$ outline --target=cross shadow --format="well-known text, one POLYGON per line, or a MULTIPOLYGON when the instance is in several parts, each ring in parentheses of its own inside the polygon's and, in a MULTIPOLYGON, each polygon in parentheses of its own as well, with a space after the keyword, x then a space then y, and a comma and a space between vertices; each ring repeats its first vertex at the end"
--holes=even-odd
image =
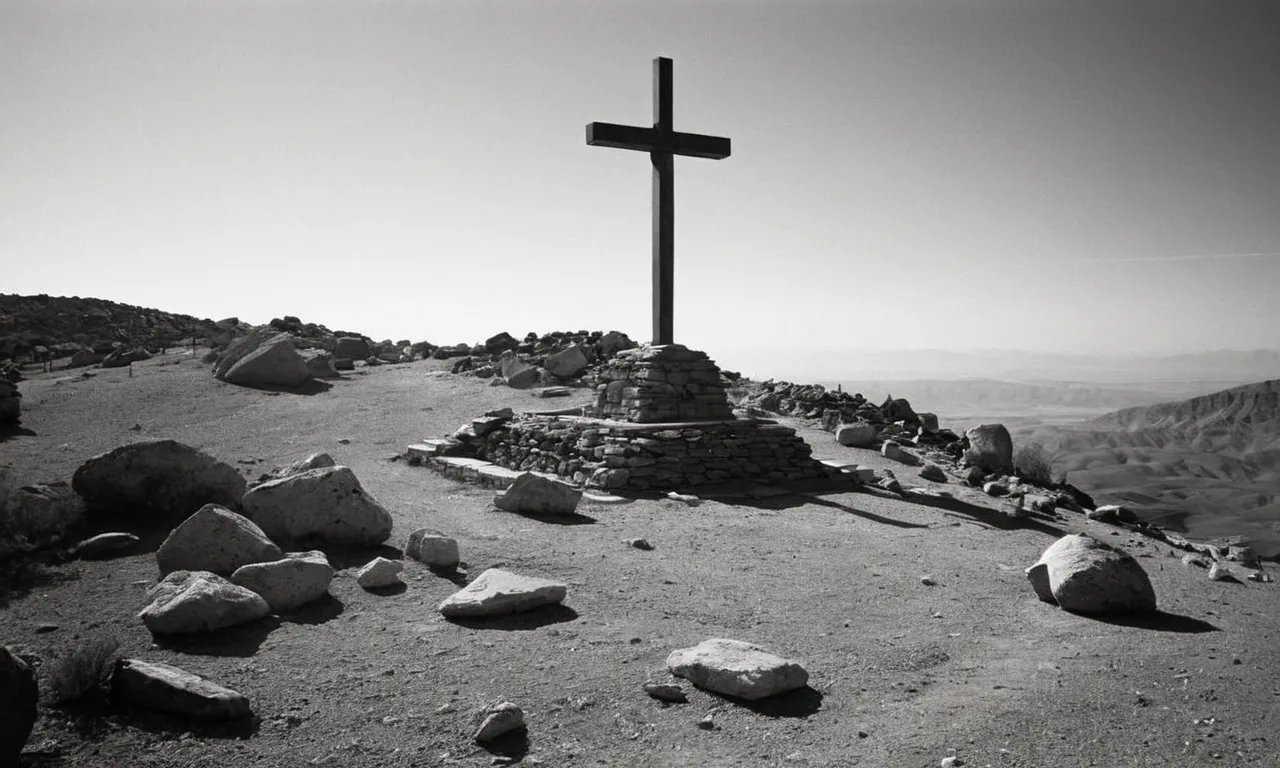
POLYGON ((824 698, 823 694, 810 686, 804 687, 756 700, 747 700, 706 691, 711 695, 764 716, 775 718, 803 718, 814 714, 820 710, 824 698))
POLYGON ((507 758, 510 764, 518 763, 527 755, 530 745, 527 728, 522 727, 506 733, 481 745, 483 749, 491 754, 507 758))
MULTIPOLYGON (((577 512, 567 515, 545 515, 528 512, 507 512, 521 517, 538 522, 553 525, 570 526, 595 524, 597 519, 577 512)), ((506 510, 497 510, 503 512, 506 510)))
POLYGON ((469 583, 468 572, 460 567, 467 565, 460 562, 459 567, 451 568, 444 568, 433 566, 428 566, 428 570, 434 575, 443 579, 449 581, 459 587, 464 587, 469 583))
POLYGON ((161 647, 184 654, 247 658, 255 655, 267 636, 283 622, 275 616, 269 616, 262 619, 207 633, 199 633, 175 635, 154 635, 154 642, 161 647))
POLYGON ((527 631, 555 624, 569 622, 578 618, 579 614, 568 606, 557 604, 515 614, 490 617, 446 617, 449 622, 471 629, 514 631, 527 631))
POLYGON ((1076 614, 1108 624, 1176 633, 1203 633, 1220 631, 1218 627, 1208 622, 1189 616, 1174 614, 1159 610, 1146 614, 1124 616, 1092 615, 1076 614))
POLYGON ((868 511, 862 510, 840 503, 814 496, 807 499, 808 503, 840 510, 873 522, 905 529, 914 529, 929 528, 930 524, 911 523, 882 516, 868 511))
POLYGON ((12 602, 23 599, 36 590, 80 579, 81 574, 78 568, 61 565, 48 554, 41 553, 30 556, 18 556, 0 564, 0 610, 7 609, 12 602))
POLYGON ((283 394, 307 396, 312 396, 329 391, 333 386, 329 381, 317 379, 313 377, 297 387, 271 386, 267 385, 257 386, 230 384, 230 386, 236 386, 248 389, 252 389, 273 394, 283 394))
POLYGON ((1029 529, 1051 536, 1059 538, 1065 535, 1065 531, 1057 526, 1048 524, 1031 516, 1019 517, 1005 514, 997 510, 968 503, 959 499, 916 494, 910 497, 911 502, 925 506, 937 508, 950 512, 966 516, 982 524, 1001 530, 1029 529))

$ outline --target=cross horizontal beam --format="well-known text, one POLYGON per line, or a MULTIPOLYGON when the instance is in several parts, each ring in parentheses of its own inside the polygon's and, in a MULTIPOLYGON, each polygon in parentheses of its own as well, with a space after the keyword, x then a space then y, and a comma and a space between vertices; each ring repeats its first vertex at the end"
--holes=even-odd
POLYGON ((651 127, 630 126, 601 122, 591 122, 586 127, 586 144, 591 145, 648 152, 669 153, 675 155, 714 159, 722 159, 730 156, 730 139, 719 137, 677 132, 663 133, 651 127))

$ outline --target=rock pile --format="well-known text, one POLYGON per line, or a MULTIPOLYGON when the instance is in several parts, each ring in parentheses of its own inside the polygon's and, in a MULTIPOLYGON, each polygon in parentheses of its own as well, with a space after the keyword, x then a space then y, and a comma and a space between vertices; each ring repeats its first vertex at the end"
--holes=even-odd
POLYGON ((471 375, 481 378, 493 378, 514 388, 525 389, 539 384, 552 385, 568 383, 590 376, 618 353, 636 347, 635 342, 620 332, 557 331, 540 336, 529 332, 521 342, 504 331, 477 345, 438 349, 432 356, 438 358, 457 357, 451 369, 452 373, 471 375))
POLYGON ((589 414, 595 417, 641 423, 724 420, 734 418, 719 368, 703 352, 691 350, 679 344, 656 346, 646 345, 619 353, 597 373, 596 400, 589 414))
POLYGON ((831 470, 812 458, 811 447, 790 428, 767 421, 745 419, 688 425, 632 424, 578 417, 521 416, 497 418, 498 424, 479 436, 472 425, 459 430, 451 439, 435 442, 435 450, 442 455, 479 459, 516 471, 555 474, 581 485, 610 489, 665 490, 692 487, 742 479, 773 483, 827 477, 831 470))
POLYGON ((738 405, 745 410, 778 414, 820 422, 824 430, 835 433, 845 432, 846 445, 869 446, 874 440, 907 436, 929 444, 944 445, 958 441, 959 437, 948 429, 939 429, 937 415, 930 413, 917 413, 906 399, 889 397, 878 407, 859 393, 852 394, 838 390, 832 391, 821 385, 803 385, 786 382, 767 381, 760 383, 746 383, 747 393, 740 398, 738 405), (849 426, 855 426, 858 430, 842 430, 849 426), (866 436, 869 429, 873 435, 869 441, 866 436))

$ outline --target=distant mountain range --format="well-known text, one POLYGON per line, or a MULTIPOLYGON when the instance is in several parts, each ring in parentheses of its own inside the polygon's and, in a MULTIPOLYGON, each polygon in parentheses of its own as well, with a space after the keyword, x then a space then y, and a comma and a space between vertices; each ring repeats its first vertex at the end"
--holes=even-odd
POLYGON ((1267 555, 1280 554, 1280 380, 1269 380, 1180 401, 1122 409, 1076 425, 1033 428, 1015 433, 1015 440, 1040 440, 1057 458, 1057 467, 1069 471, 1069 480, 1099 498, 1131 505, 1142 518, 1184 530, 1199 539, 1243 535, 1267 555))

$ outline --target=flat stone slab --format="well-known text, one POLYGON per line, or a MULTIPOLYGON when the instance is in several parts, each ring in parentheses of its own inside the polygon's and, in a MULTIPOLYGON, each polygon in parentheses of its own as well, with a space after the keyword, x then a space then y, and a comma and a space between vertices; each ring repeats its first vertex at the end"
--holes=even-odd
POLYGON ((403 562, 382 557, 376 557, 358 570, 356 576, 358 585, 365 589, 376 589, 394 586, 402 583, 400 574, 403 570, 403 562))
POLYGON ((668 656, 667 667, 672 674, 686 678, 696 686, 724 695, 747 700, 756 700, 807 686, 808 672, 798 663, 775 655, 761 647, 747 642, 723 638, 712 638, 692 647, 674 651, 668 656))
POLYGON ((609 494, 584 492, 581 499, 586 502, 600 504, 621 504, 630 503, 635 500, 627 497, 609 494))
POLYGON ((447 618, 484 617, 514 614, 561 603, 566 596, 567 585, 547 579, 523 576, 497 568, 490 568, 482 573, 471 583, 446 599, 439 606, 438 611, 447 618))
POLYGON ((204 678, 174 666, 134 659, 123 659, 117 666, 112 679, 113 694, 134 705, 154 710, 205 719, 232 719, 248 715, 251 711, 249 700, 242 694, 211 682, 204 678))
POLYGON ((169 574, 147 592, 146 597, 150 602, 138 615, 154 635, 209 632, 262 618, 272 613, 269 604, 255 592, 234 584, 211 572, 179 570, 169 574))

